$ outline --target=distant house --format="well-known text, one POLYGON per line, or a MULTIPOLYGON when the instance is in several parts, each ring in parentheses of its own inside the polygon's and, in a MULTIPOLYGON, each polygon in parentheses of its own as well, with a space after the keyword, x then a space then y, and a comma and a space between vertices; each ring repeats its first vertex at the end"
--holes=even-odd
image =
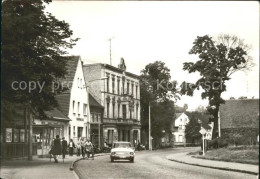
POLYGON ((184 145, 185 139, 186 141, 185 136, 185 127, 189 122, 189 117, 184 113, 176 113, 176 117, 174 123, 174 133, 173 131, 174 139, 174 144, 177 145, 184 145))
POLYGON ((259 99, 242 99, 238 100, 227 100, 224 104, 220 106, 220 111, 219 115, 220 121, 220 134, 221 138, 225 138, 229 140, 231 142, 245 144, 251 144, 256 143, 258 134, 259 132, 259 99))

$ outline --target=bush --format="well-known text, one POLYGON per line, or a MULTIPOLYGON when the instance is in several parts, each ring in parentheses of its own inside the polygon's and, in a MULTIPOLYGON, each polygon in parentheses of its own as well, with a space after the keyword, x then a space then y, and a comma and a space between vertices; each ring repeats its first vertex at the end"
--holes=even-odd
POLYGON ((218 147, 221 148, 229 146, 228 145, 228 141, 225 139, 218 138, 218 147))

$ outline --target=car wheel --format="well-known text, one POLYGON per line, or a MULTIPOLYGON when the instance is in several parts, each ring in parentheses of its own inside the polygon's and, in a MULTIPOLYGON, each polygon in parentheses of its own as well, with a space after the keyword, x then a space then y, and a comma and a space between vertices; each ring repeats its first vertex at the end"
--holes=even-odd
POLYGON ((111 158, 111 162, 114 162, 114 160, 115 159, 111 158))

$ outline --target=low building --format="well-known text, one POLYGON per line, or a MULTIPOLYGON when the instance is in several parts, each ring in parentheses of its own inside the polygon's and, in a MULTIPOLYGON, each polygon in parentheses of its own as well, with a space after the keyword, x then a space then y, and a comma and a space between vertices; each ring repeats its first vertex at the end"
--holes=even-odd
POLYGON ((186 143, 185 132, 185 127, 189 122, 189 117, 184 113, 176 113, 176 115, 174 123, 174 133, 173 131, 174 139, 174 145, 184 145, 186 143))
POLYGON ((223 103, 220 107, 219 117, 220 121, 220 137, 226 139, 230 142, 234 144, 254 144, 257 142, 257 138, 259 131, 259 99, 241 99, 239 100, 227 100, 224 105, 223 103))

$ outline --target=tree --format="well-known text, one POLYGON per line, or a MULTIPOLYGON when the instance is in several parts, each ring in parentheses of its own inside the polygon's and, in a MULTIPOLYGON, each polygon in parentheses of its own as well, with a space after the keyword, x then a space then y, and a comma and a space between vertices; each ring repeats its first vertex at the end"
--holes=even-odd
MULTIPOLYGON (((1 83, 2 89, 1 109, 4 114, 8 113, 8 109, 13 107, 12 103, 18 103, 23 104, 26 121, 33 111, 41 116, 45 116, 43 110, 47 110, 51 109, 57 105, 52 88, 53 83, 56 79, 64 77, 66 71, 65 64, 67 62, 64 57, 67 48, 72 48, 75 43, 78 39, 72 39, 73 32, 70 30, 69 25, 63 21, 58 20, 48 12, 44 12, 45 7, 44 3, 50 3, 51 0, 6 0, 2 2, 2 59, 1 63, 2 77, 1 83), (23 82, 23 88, 19 88, 19 86, 14 87, 14 82, 18 82, 16 84, 23 82)), ((60 89, 56 91, 58 93, 63 89, 60 89)))
POLYGON ((218 113, 220 104, 224 103, 224 101, 221 97, 221 95, 226 89, 226 81, 230 80, 230 76, 237 71, 246 70, 253 66, 252 59, 248 54, 249 46, 244 44, 243 40, 240 40, 238 37, 229 35, 223 35, 223 34, 218 37, 218 41, 213 41, 212 38, 207 35, 200 37, 199 36, 195 39, 194 44, 189 54, 198 55, 199 60, 195 62, 185 62, 182 68, 190 73, 199 72, 201 76, 194 85, 192 84, 184 82, 182 85, 182 93, 192 96, 194 90, 202 88, 203 90, 201 95, 202 99, 208 98, 209 104, 208 111, 214 116, 212 120, 215 126, 213 131, 215 138, 218 125, 218 113))
MULTIPOLYGON (((141 71, 140 80, 140 94, 141 98, 140 100, 142 112, 141 113, 142 130, 148 133, 149 123, 148 124, 149 114, 149 102, 151 105, 151 116, 152 136, 158 140, 162 135, 162 130, 165 126, 169 126, 169 121, 172 120, 172 111, 174 111, 174 107, 173 102, 171 102, 172 99, 179 100, 178 92, 176 89, 176 81, 171 81, 170 69, 166 67, 164 62, 158 61, 149 64, 141 71)), ((163 129, 167 132, 168 132, 168 129, 163 129)))
POLYGON ((189 118, 189 122, 186 126, 185 131, 185 135, 187 139, 192 141, 193 145, 195 141, 197 139, 201 139, 202 136, 200 132, 199 132, 201 128, 201 125, 206 124, 208 124, 210 116, 208 113, 207 113, 196 111, 192 112, 186 112, 186 114, 189 118), (198 120, 200 120, 202 124, 199 124, 198 120))

